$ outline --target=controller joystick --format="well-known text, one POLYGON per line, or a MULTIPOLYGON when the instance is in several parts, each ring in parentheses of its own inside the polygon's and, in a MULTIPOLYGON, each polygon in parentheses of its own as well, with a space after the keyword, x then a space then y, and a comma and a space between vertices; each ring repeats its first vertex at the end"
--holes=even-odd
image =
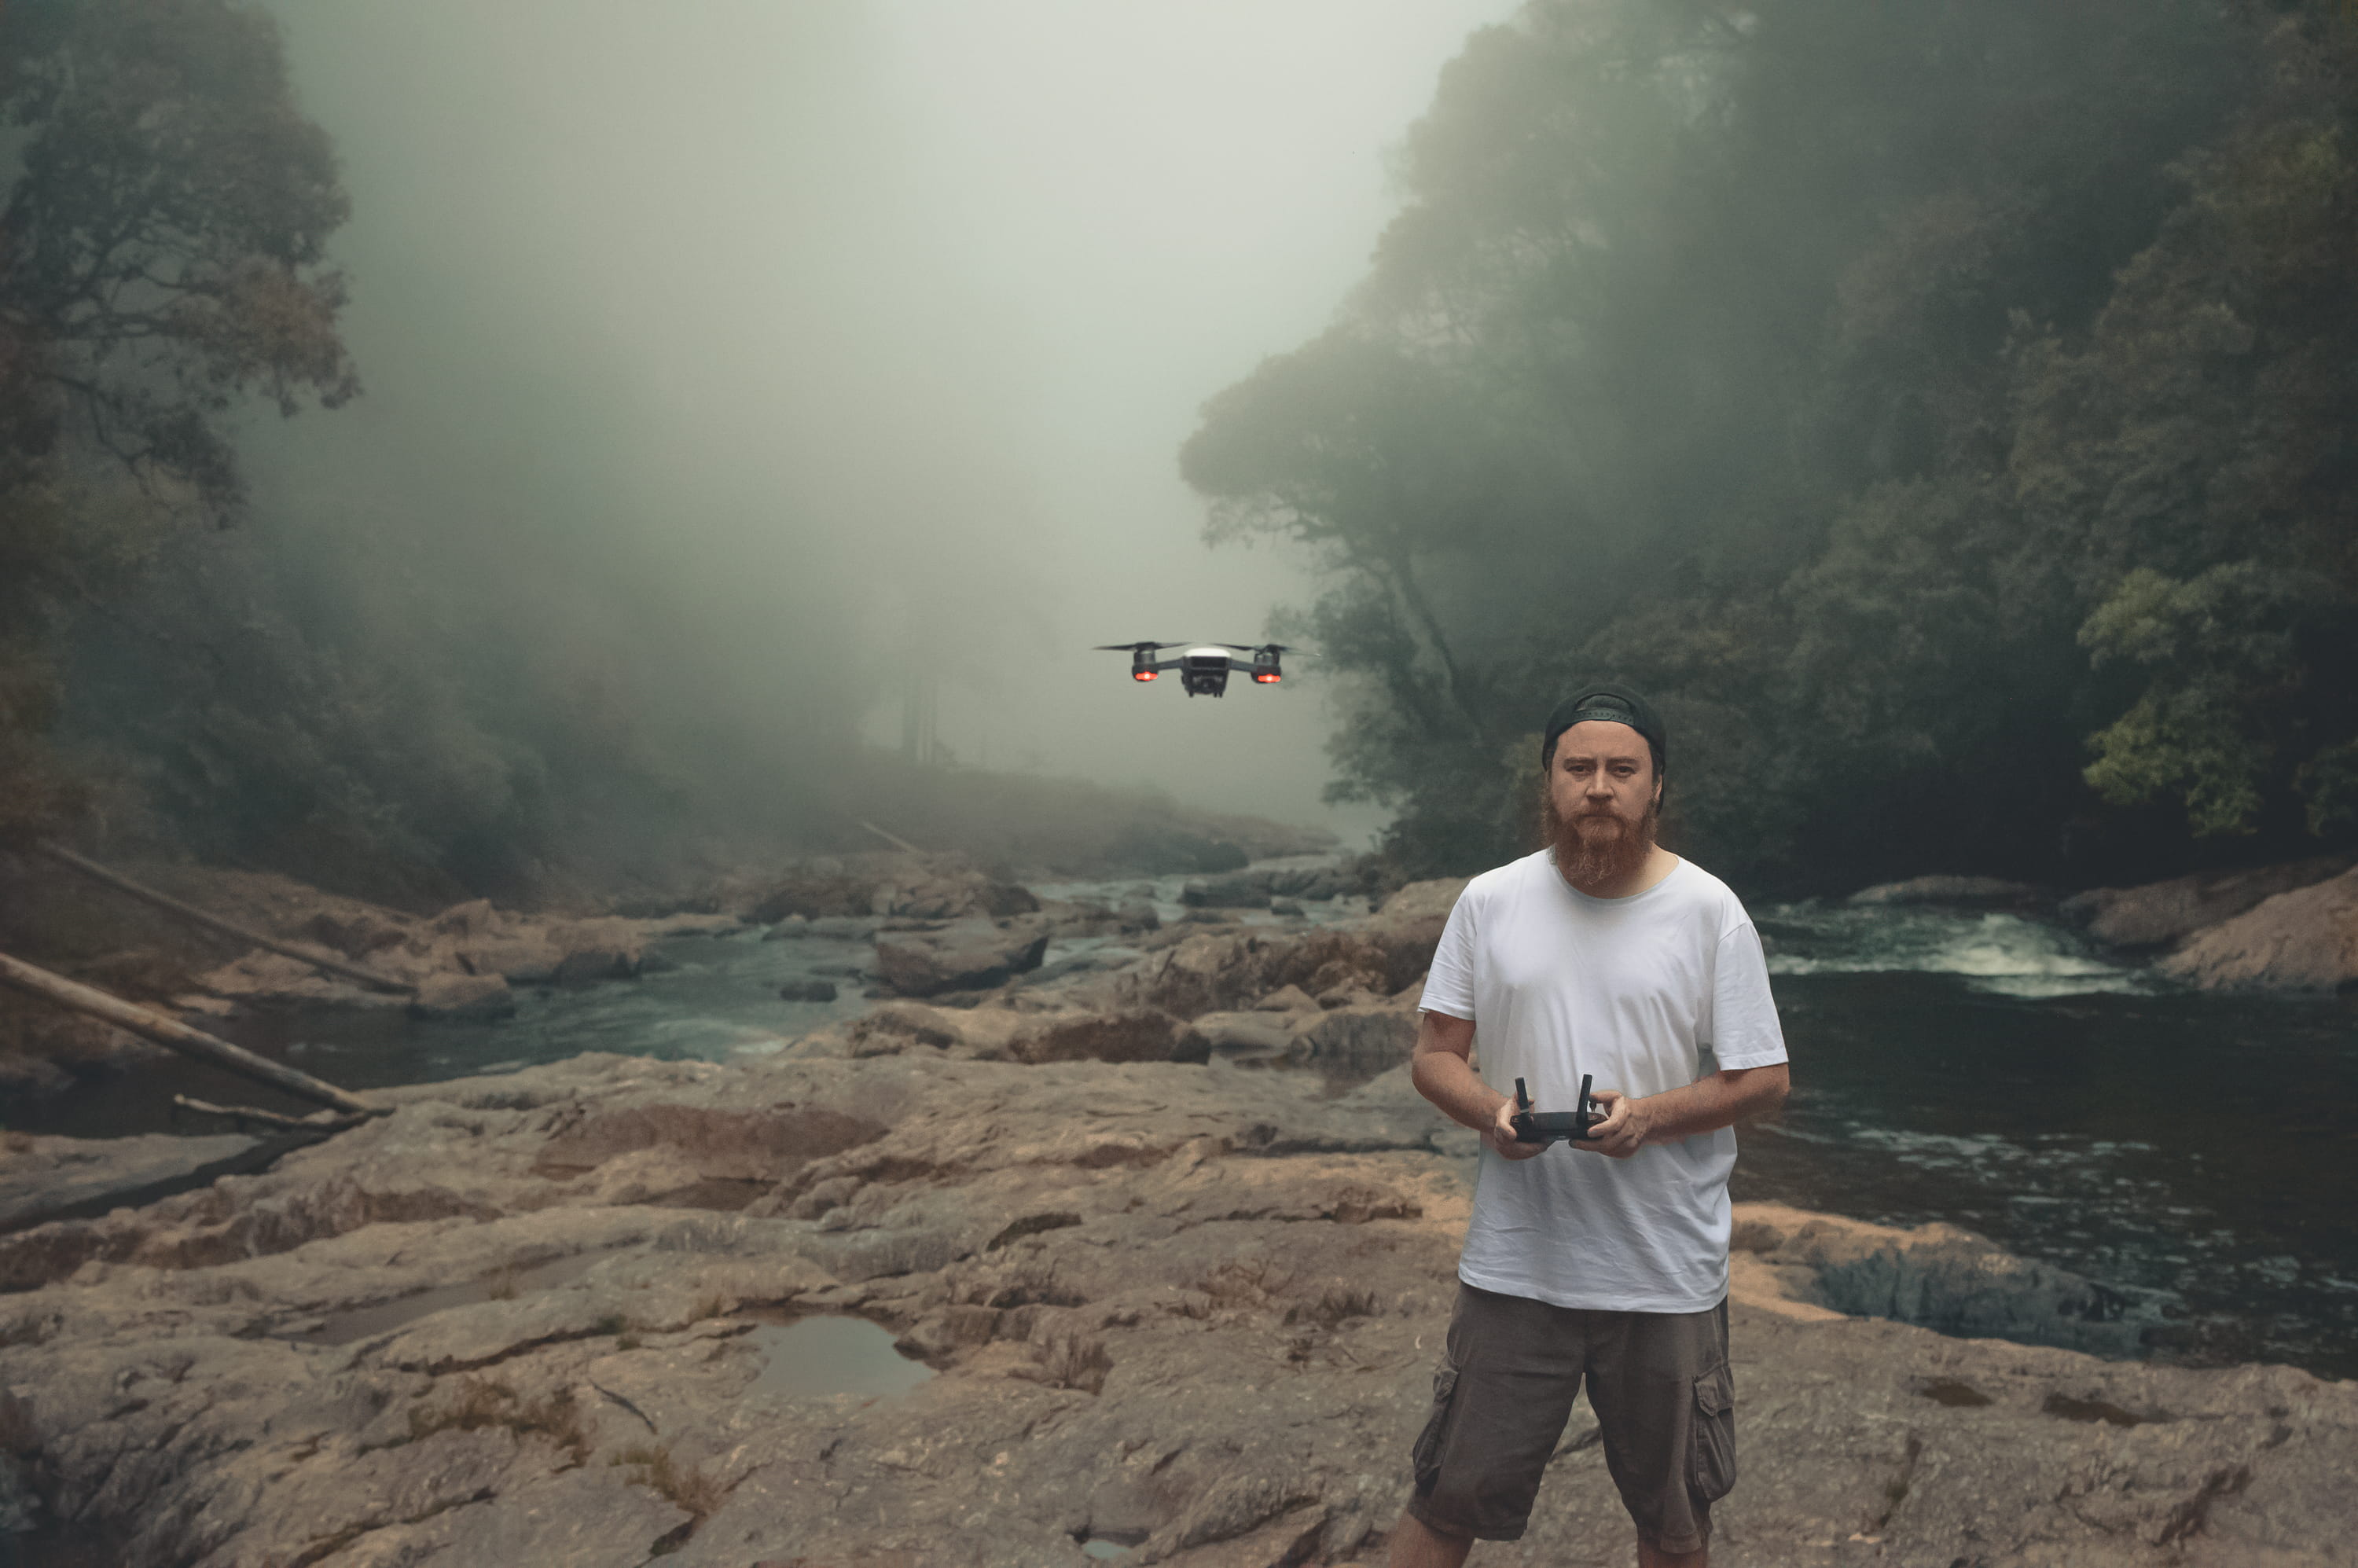
POLYGON ((1575 1109, 1566 1112, 1534 1112, 1523 1078, 1516 1078, 1517 1114, 1509 1119, 1518 1142, 1545 1144, 1560 1140, 1592 1141, 1595 1125, 1606 1119, 1596 1109, 1591 1096, 1593 1076, 1583 1074, 1575 1109))

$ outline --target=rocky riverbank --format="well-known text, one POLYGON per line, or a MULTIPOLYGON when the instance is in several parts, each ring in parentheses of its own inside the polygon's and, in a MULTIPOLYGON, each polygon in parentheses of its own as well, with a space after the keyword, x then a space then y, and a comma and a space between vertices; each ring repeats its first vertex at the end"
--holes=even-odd
MULTIPOLYGON (((1416 1098, 1401 1067, 1422 974, 1457 883, 1415 885, 1362 920, 1239 924, 1232 912, 1296 898, 1272 878, 1191 888, 1195 914, 1167 926, 1121 901, 1045 902, 982 875, 819 867, 728 892, 689 919, 879 936, 942 957, 1045 931, 1115 935, 1098 956, 940 986, 730 1065, 596 1054, 506 1074, 375 1092, 391 1115, 291 1153, 253 1140, 18 1141, 0 1252, 0 1525, 66 1520, 130 1568, 468 1568, 473 1564, 1041 1564, 1109 1552, 1203 1568, 1376 1563, 1404 1485, 1407 1444, 1423 1415, 1469 1195, 1473 1141, 1416 1098), (879 1325, 932 1375, 898 1391, 799 1392, 788 1325, 817 1318, 879 1325), (42 1195, 71 1183, 72 1211, 43 1218, 42 1195)), ((1739 1207, 1733 1288, 1745 1480, 1721 1513, 1723 1555, 1754 1563, 2321 1563, 2340 1561, 2341 1478, 2358 1460, 2358 1390, 2282 1367, 2197 1371, 2136 1362, 2136 1325, 2100 1286, 1942 1225, 1901 1230, 1754 1204, 1739 1207)), ((1623 1562, 1628 1545, 1585 1412, 1569 1428, 1531 1535, 1487 1562, 1623 1562)), ((463 969, 548 927, 465 907, 362 947, 463 969)))
MULTIPOLYGON (((782 1057, 740 1066, 605 1057, 385 1093, 392 1115, 247 1175, 139 1208, 0 1236, 0 1371, 15 1504, 117 1531, 126 1568, 514 1564, 999 1564, 1079 1562, 1085 1539, 1130 1546, 1129 1561, 1221 1568, 1378 1561, 1426 1399, 1467 1201, 1472 1141, 1416 1099, 1401 1069, 1334 1098, 1311 1076, 1209 1063, 989 1060, 911 1038, 883 1053, 830 1033, 782 1057), (892 1398, 769 1393, 773 1325, 812 1313, 881 1323, 937 1375, 892 1398)), ((1749 1205, 1739 1216, 1735 1332, 1746 1478, 1722 1513, 1723 1552, 1746 1563, 2341 1562, 2342 1479, 2358 1455, 2358 1390, 2282 1368, 2198 1373, 1929 1330, 1864 1311, 2070 1338, 2102 1330, 2082 1281, 2023 1264, 1960 1232, 1898 1232, 1749 1205)), ((1570 1427, 1531 1537, 1490 1562, 1620 1561, 1627 1548, 1590 1421, 1570 1427)))

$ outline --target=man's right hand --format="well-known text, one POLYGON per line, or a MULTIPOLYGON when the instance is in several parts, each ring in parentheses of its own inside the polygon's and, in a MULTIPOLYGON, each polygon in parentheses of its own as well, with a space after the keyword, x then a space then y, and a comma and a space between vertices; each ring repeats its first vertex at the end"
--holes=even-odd
POLYGON ((1534 1157, 1544 1151, 1546 1144, 1522 1142, 1518 1140, 1510 1119, 1516 1113, 1516 1103, 1511 1099, 1502 1098, 1496 1110, 1492 1124, 1482 1132, 1484 1144, 1505 1159, 1522 1160, 1534 1157))

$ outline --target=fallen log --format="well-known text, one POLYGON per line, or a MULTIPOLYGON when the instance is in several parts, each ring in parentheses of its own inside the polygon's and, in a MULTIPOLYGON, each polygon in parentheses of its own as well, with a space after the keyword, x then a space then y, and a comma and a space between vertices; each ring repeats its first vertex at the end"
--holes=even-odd
POLYGON ((353 965, 323 957, 233 924, 190 904, 137 882, 53 842, 39 841, 31 846, 33 851, 116 891, 226 936, 287 957, 330 974, 388 993, 413 994, 416 987, 353 965))
POLYGON ((856 825, 907 853, 920 855, 925 853, 913 844, 864 819, 853 818, 856 825))
POLYGON ((315 1132, 325 1134, 344 1130, 367 1119, 356 1116, 336 1116, 325 1111, 297 1117, 250 1107, 224 1106, 175 1093, 171 1103, 177 1108, 224 1119, 241 1125, 250 1123, 289 1130, 315 1132))
POLYGON ((153 1011, 0 953, 0 983, 96 1018, 187 1055, 265 1084, 303 1099, 361 1117, 385 1114, 380 1108, 301 1071, 254 1054, 153 1011))

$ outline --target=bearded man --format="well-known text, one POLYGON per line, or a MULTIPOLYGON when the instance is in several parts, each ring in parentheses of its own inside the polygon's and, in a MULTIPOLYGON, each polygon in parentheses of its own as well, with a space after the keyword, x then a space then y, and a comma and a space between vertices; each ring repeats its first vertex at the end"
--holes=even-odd
POLYGON ((1413 1495, 1390 1544, 1391 1568, 1459 1568, 1474 1539, 1518 1540, 1578 1391, 1585 1382, 1609 1472, 1636 1526, 1640 1567, 1707 1564, 1711 1506, 1736 1480, 1726 1303, 1735 1121, 1775 1110, 1790 1087, 1786 1054, 1758 935, 1737 899, 1722 881, 1656 844, 1665 753, 1664 726, 1643 697, 1623 687, 1586 686, 1550 715, 1541 748, 1548 849, 1473 879, 1451 914, 1427 980, 1412 1069, 1416 1087, 1447 1115, 1483 1134, 1478 1181, 1433 1407, 1412 1451, 1413 1495), (1514 1101, 1496 1086, 1527 1080, 1537 1108, 1573 1109, 1583 1074, 1594 1076, 1605 1117, 1589 1141, 1543 1146, 1517 1141, 1514 1101))

